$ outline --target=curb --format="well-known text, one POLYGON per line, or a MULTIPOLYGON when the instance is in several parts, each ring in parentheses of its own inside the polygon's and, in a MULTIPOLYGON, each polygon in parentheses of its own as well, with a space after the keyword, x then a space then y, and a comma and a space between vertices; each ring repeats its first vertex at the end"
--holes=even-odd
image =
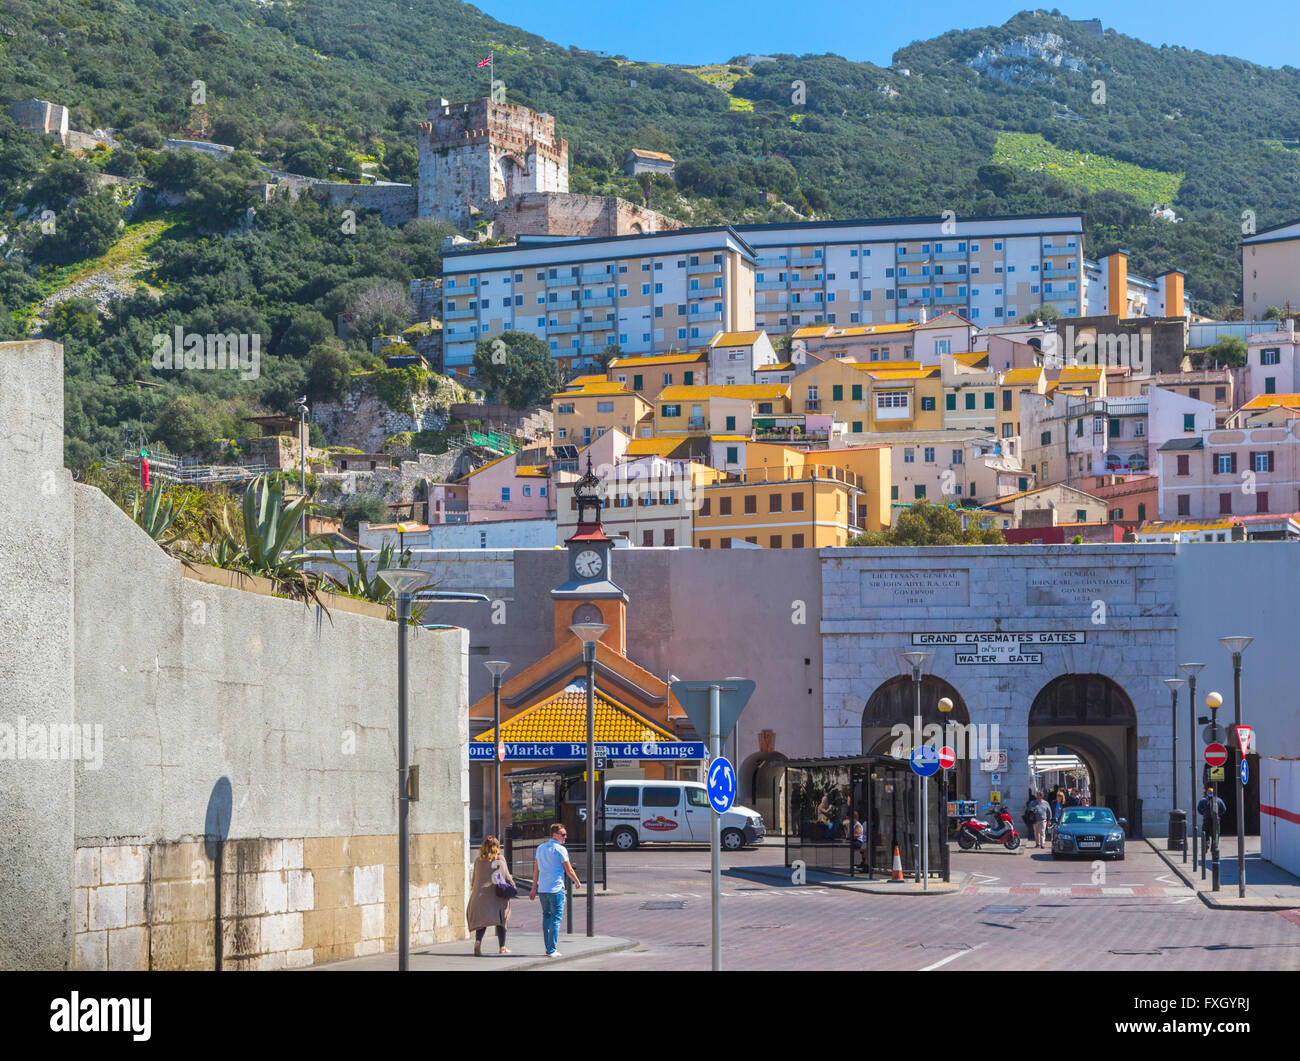
POLYGON ((1199 877, 1184 870, 1181 861, 1169 857, 1172 853, 1162 849, 1150 838, 1145 838, 1147 844, 1187 887, 1191 888, 1206 907, 1218 910, 1255 911, 1264 912, 1293 909, 1300 909, 1300 897, 1293 899, 1278 897, 1249 897, 1243 898, 1213 892, 1209 887, 1198 887, 1199 877))
POLYGON ((557 959, 542 957, 515 965, 502 972, 516 972, 560 965, 564 963, 617 952, 634 948, 640 945, 640 941, 627 938, 620 939, 580 953, 572 952, 563 954, 557 959))
MULTIPOLYGON (((932 881, 925 891, 910 878, 902 882, 885 881, 881 880, 869 881, 814 880, 810 878, 797 887, 822 887, 867 894, 921 896, 959 894, 969 882, 970 874, 963 871, 956 871, 951 874, 953 880, 948 882, 932 881)), ((789 882, 789 872, 765 871, 748 867, 733 867, 728 868, 725 872, 743 878, 747 874, 754 877, 760 877, 789 882)))

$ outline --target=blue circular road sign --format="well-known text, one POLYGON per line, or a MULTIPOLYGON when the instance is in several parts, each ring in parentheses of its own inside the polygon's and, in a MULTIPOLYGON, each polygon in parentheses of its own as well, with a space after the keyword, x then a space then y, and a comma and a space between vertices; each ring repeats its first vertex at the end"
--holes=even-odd
POLYGON ((927 777, 936 773, 940 767, 939 755, 937 749, 924 745, 914 749, 910 758, 911 770, 920 776, 927 777))
POLYGON ((736 792, 736 777, 731 763, 724 757, 719 757, 710 764, 707 776, 707 790, 711 806, 718 813, 724 813, 732 807, 736 792))
POLYGON ((1248 762, 1243 758, 1240 765, 1240 775, 1242 786, 1248 785, 1249 781, 1249 773, 1248 762))

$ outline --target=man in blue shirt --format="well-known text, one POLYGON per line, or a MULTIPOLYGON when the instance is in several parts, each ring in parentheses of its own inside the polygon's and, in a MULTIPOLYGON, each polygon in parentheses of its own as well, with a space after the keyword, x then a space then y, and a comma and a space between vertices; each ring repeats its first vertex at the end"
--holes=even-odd
POLYGON ((562 824, 553 824, 550 829, 551 839, 539 846, 535 855, 532 886, 529 893, 530 900, 541 898, 544 943, 548 957, 561 957, 557 950, 558 938, 565 902, 564 880, 566 873, 577 888, 582 885, 571 865, 565 843, 567 832, 562 824))

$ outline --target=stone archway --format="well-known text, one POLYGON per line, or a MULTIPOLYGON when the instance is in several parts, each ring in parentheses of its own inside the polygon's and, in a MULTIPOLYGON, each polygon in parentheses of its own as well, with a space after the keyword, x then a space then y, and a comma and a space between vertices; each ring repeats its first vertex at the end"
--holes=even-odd
POLYGON ((740 765, 737 772, 740 782, 740 797, 736 800, 760 813, 769 833, 784 836, 785 816, 785 764, 788 756, 776 751, 755 753, 746 758, 740 765))
MULTIPOLYGON (((889 679, 876 688, 864 707, 862 718, 862 754, 888 754, 895 739, 891 731, 895 725, 913 726, 915 715, 915 695, 912 678, 907 675, 899 675, 889 679)), ((936 675, 923 675, 921 683, 921 715, 923 727, 953 723, 965 726, 970 724, 970 714, 964 699, 954 686, 936 675), (953 709, 946 715, 938 710, 938 701, 945 697, 952 701, 953 709)), ((952 786, 950 798, 969 798, 971 794, 971 763, 969 757, 960 758, 949 779, 952 786)))
POLYGON ((1031 751, 1040 747, 1063 747, 1080 756, 1088 767, 1094 786, 1093 804, 1108 806, 1120 817, 1127 817, 1130 834, 1138 836, 1141 824, 1137 803, 1137 715, 1131 700, 1123 688, 1107 676, 1098 674, 1065 674, 1051 680, 1037 693, 1030 710, 1028 724, 1028 744, 1031 751))

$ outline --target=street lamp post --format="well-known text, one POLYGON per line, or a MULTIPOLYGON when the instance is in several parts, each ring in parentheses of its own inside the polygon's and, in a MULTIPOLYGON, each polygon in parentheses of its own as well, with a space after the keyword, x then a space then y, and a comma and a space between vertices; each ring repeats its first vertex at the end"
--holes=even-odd
MULTIPOLYGON (((1236 636, 1218 639, 1232 654, 1234 677, 1234 727, 1240 727, 1243 723, 1241 685, 1242 657, 1245 650, 1253 640, 1253 637, 1236 636)), ((1245 827, 1244 814, 1245 792, 1239 763, 1235 783, 1236 801, 1238 889, 1240 898, 1245 898, 1245 827)), ((1246 761, 1247 748, 1240 748, 1242 764, 1246 761)), ((1234 733, 1240 734, 1239 729, 1234 729, 1234 733)))
MULTIPOLYGON (((1171 826, 1172 816, 1177 810, 1177 708, 1178 691, 1186 684, 1185 679, 1171 678, 1163 680, 1171 694, 1171 735, 1172 739, 1171 758, 1171 826)), ((1188 839, 1184 836, 1184 850, 1188 839)), ((1186 818, 1184 818, 1184 828, 1186 828, 1186 818)))
POLYGON ((501 732, 501 719, 500 715, 502 676, 510 666, 509 662, 498 660, 487 660, 485 665, 492 675, 493 685, 493 702, 494 736, 496 745, 493 749, 493 777, 492 818, 494 834, 504 848, 500 808, 501 776, 501 754, 503 750, 503 740, 501 732))
POLYGON ((399 971, 407 971, 409 966, 409 811, 410 795, 408 753, 408 673, 407 628, 409 622, 412 585, 427 578, 426 573, 417 569, 396 568, 379 571, 379 575, 395 592, 395 611, 398 628, 398 706, 399 712, 398 747, 399 870, 399 971))
POLYGON ((308 408, 305 395, 297 401, 300 419, 300 455, 301 491, 304 502, 300 521, 301 551, 306 552, 305 540, 306 496, 305 476, 306 472, 305 457, 306 422, 308 413, 308 408))
MULTIPOLYGON (((1218 790, 1216 782, 1210 781, 1211 792, 1207 800, 1207 811, 1210 815, 1211 829, 1211 870, 1212 890, 1216 892, 1220 890, 1220 868, 1219 845, 1220 823, 1218 808, 1218 790)), ((1217 712, 1222 705, 1222 696, 1216 691, 1211 691, 1206 698, 1206 704, 1212 714, 1210 724, 1213 732, 1217 737, 1217 712)))
MULTIPOLYGON (((940 773, 941 792, 940 797, 940 847, 946 864, 949 857, 948 852, 948 771, 941 766, 940 773)), ((950 698, 944 697, 938 700, 937 706, 943 717, 944 742, 945 746, 949 745, 948 734, 948 722, 949 714, 953 709, 953 702, 950 698)))
POLYGON ((583 622, 572 624, 569 629, 583 643, 583 656, 586 667, 586 811, 585 833, 586 843, 587 937, 595 936, 593 873, 595 856, 595 780, 594 730, 595 722, 594 713, 597 642, 609 628, 608 624, 583 622))
MULTIPOLYGON (((913 753, 922 743, 921 681, 923 668, 930 658, 932 653, 918 651, 902 652, 902 657, 911 667, 914 695, 914 723, 911 746, 913 753)), ((922 885, 923 890, 928 890, 926 816, 924 803, 926 783, 925 777, 918 777, 916 805, 916 825, 918 840, 916 867, 916 881, 922 885)))
POLYGON ((1178 666, 1186 674, 1189 685, 1189 743, 1190 807, 1188 813, 1190 835, 1184 847, 1183 862, 1187 862, 1187 845, 1192 846, 1192 870, 1196 869, 1199 838, 1197 824, 1197 812, 1195 754, 1197 745, 1195 735, 1195 722, 1196 684, 1197 674, 1206 665, 1201 663, 1185 663, 1178 666))

